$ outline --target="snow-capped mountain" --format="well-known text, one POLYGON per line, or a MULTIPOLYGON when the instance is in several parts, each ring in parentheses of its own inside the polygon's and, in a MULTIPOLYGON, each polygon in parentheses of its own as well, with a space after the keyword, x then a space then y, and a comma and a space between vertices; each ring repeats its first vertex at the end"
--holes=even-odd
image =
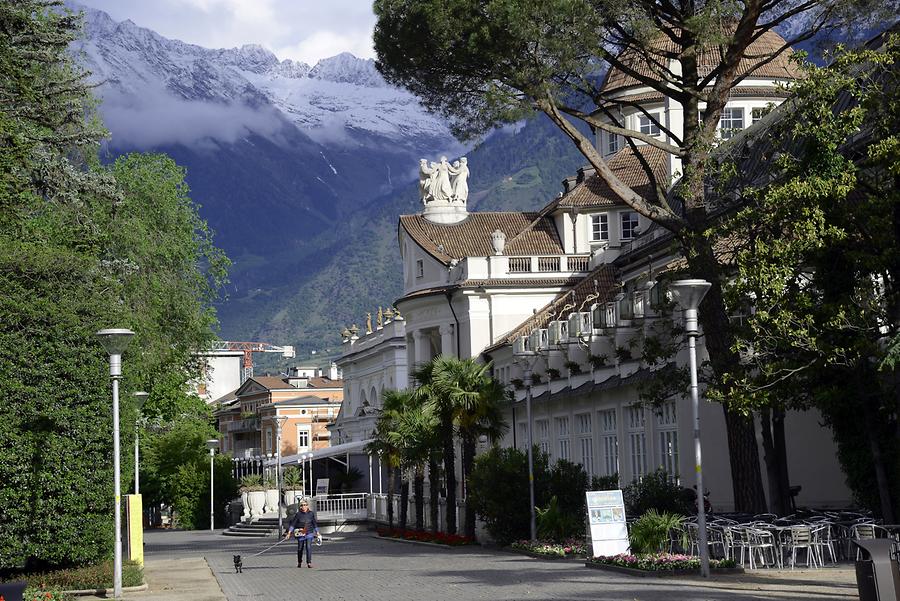
MULTIPOLYGON (((449 146, 452 138, 442 120, 425 112, 415 97, 405 91, 385 84, 371 59, 360 59, 346 52, 323 60, 313 66, 290 60, 281 61, 270 51, 257 44, 228 49, 210 49, 166 38, 129 20, 117 22, 101 11, 75 5, 76 9, 84 11, 86 38, 75 46, 96 79, 105 83, 100 92, 105 100, 140 108, 148 96, 155 101, 163 91, 174 99, 237 104, 254 108, 269 104, 315 139, 330 138, 342 127, 393 138, 405 145, 431 140, 449 146)), ((336 141, 352 142, 352 136, 335 136, 336 141)))

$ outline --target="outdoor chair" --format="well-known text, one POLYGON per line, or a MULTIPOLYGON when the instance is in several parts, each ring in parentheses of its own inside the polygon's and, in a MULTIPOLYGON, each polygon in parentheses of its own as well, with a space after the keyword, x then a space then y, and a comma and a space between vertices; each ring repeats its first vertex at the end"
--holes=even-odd
MULTIPOLYGON (((859 523, 852 526, 850 530, 850 540, 869 540, 879 538, 878 533, 882 531, 882 538, 887 532, 887 531, 873 523, 859 523)), ((857 546, 856 560, 860 560, 861 556, 861 549, 857 546)))
POLYGON ((766 566, 778 565, 780 568, 782 564, 776 545, 775 538, 772 532, 755 528, 746 528, 747 538, 746 545, 749 551, 750 569, 755 569, 754 563, 754 559, 757 553, 759 556, 759 564, 766 566))
POLYGON ((835 542, 832 525, 827 523, 814 527, 811 531, 812 543, 818 554, 818 559, 820 566, 824 566, 825 552, 827 550, 833 564, 837 563, 835 548, 834 544, 835 542))
POLYGON ((817 568, 817 557, 812 538, 812 532, 809 526, 792 526, 790 532, 791 569, 795 568, 798 550, 806 550, 806 567, 809 568, 811 563, 813 568, 817 568))

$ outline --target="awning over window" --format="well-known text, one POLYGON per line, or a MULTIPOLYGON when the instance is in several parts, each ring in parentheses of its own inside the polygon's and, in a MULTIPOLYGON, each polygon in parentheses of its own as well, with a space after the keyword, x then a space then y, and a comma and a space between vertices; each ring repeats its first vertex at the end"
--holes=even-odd
MULTIPOLYGON (((355 441, 336 445, 303 453, 281 457, 281 465, 294 465, 310 458, 314 460, 350 454, 365 454, 364 449, 374 439, 368 439, 361 441, 355 441)), ((265 466, 270 466, 275 465, 277 461, 273 458, 265 461, 265 466)))

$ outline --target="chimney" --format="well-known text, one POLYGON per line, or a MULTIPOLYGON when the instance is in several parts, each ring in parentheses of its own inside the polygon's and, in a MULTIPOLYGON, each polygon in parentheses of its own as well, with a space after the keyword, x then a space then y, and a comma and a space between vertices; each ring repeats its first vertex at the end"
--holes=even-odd
POLYGON ((570 192, 574 187, 577 182, 577 177, 566 177, 562 182, 564 190, 564 194, 570 192))
POLYGON ((578 169, 577 174, 577 180, 579 183, 584 181, 587 178, 594 175, 595 171, 594 166, 587 165, 578 169))
POLYGON ((332 381, 340 379, 339 374, 338 368, 336 362, 331 362, 329 369, 329 374, 328 376, 332 381))

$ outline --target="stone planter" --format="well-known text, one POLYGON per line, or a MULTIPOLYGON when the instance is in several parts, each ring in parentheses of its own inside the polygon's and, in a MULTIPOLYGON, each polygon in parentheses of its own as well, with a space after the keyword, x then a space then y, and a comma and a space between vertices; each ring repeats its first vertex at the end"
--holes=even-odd
POLYGON ((266 492, 261 490, 248 492, 248 502, 250 510, 250 515, 251 519, 260 517, 263 513, 266 500, 266 492))
POLYGON ((265 513, 277 513, 279 509, 279 494, 277 489, 267 489, 265 492, 265 513))
POLYGON ((241 491, 242 511, 242 519, 246 519, 250 517, 249 492, 245 491, 241 491))
POLYGON ((299 499, 303 498, 303 491, 299 490, 284 490, 284 502, 286 507, 290 507, 297 503, 299 499))

